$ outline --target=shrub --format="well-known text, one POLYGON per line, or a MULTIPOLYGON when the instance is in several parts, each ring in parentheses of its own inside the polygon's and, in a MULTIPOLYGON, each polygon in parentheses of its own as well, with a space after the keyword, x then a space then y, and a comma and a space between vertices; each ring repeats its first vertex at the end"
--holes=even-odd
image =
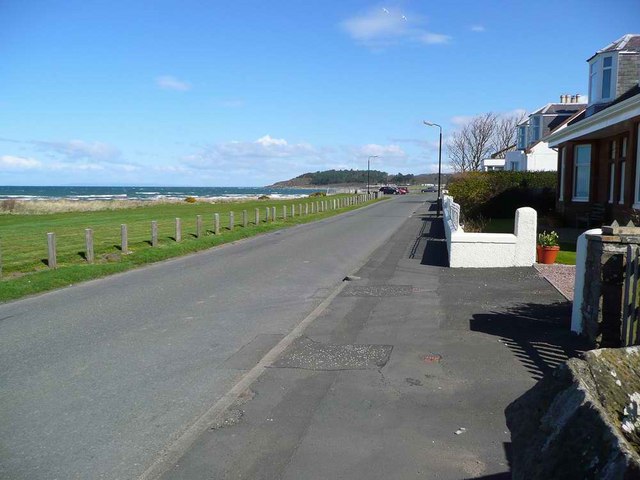
POLYGON ((0 203, 0 210, 5 211, 12 212, 15 210, 17 203, 16 199, 6 199, 1 202, 0 203))
POLYGON ((267 195, 260 195, 258 198, 258 200, 270 200, 270 197, 267 195))
POLYGON ((318 192, 314 192, 310 194, 309 193, 309 197, 325 197, 327 193, 319 191, 318 192))
POLYGON ((469 172, 456 175, 449 181, 448 188, 449 192, 460 205, 463 213, 469 217, 477 217, 481 215, 491 218, 507 218, 513 216, 516 209, 525 206, 529 206, 537 210, 539 215, 544 215, 554 210, 555 202, 556 172, 524 172, 499 171, 495 172, 469 172))
POLYGON ((195 203, 197 202, 196 198, 189 196, 184 199, 184 201, 188 203, 195 203))

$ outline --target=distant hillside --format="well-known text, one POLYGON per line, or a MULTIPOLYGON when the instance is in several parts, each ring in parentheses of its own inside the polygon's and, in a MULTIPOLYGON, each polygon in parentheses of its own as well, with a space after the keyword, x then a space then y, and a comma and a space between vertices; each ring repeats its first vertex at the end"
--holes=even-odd
MULTIPOLYGON (((289 180, 277 182, 268 187, 275 188, 300 187, 309 187, 333 185, 366 185, 367 179, 367 170, 328 170, 326 171, 309 172, 289 180)), ((395 175, 391 175, 384 171, 370 170, 370 176, 371 184, 381 184, 388 183, 402 185, 419 185, 427 183, 437 184, 438 173, 422 174, 415 175, 411 174, 404 175, 400 173, 395 175)), ((446 183, 450 174, 442 174, 442 184, 446 183)))

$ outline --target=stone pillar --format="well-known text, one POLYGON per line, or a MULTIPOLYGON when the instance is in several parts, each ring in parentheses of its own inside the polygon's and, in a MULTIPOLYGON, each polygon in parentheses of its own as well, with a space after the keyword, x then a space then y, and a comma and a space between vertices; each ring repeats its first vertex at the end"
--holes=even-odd
MULTIPOLYGON (((586 258, 584 265, 583 297, 581 304, 581 323, 582 332, 595 347, 620 347, 623 310, 624 288, 627 260, 627 246, 631 245, 634 249, 640 246, 640 228, 622 227, 618 229, 610 227, 602 227, 603 234, 589 234, 585 235, 587 241, 586 258)), ((576 276, 576 287, 580 284, 576 276)))

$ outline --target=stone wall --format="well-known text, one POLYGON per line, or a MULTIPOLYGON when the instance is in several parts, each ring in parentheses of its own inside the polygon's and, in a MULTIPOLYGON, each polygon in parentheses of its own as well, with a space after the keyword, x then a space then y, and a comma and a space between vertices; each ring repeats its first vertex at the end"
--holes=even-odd
POLYGON ((512 439, 512 479, 517 480, 582 479, 640 479, 640 375, 640 346, 627 348, 594 350, 586 353, 584 360, 572 359, 563 364, 522 396, 507 407, 505 412, 512 439))

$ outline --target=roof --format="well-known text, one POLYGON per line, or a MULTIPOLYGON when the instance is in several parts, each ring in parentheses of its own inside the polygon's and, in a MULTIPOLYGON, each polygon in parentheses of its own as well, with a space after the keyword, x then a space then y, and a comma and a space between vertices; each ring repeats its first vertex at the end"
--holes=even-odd
POLYGON ((555 147, 565 142, 584 137, 588 135, 598 135, 598 132, 604 131, 608 128, 621 123, 631 120, 636 121, 640 116, 640 88, 638 88, 635 95, 630 96, 623 100, 610 105, 606 108, 590 116, 578 115, 568 123, 567 127, 562 129, 558 129, 546 138, 550 146, 555 147))
POLYGON ((541 142, 545 142, 548 137, 557 131, 562 127, 569 124, 575 119, 579 117, 584 114, 585 110, 585 105, 582 105, 582 108, 576 111, 572 115, 567 118, 563 118, 557 123, 551 127, 551 123, 550 126, 551 130, 546 136, 540 139, 534 143, 528 146, 525 153, 531 153, 532 149, 541 142))
POLYGON ((629 52, 640 53, 640 34, 626 34, 617 40, 608 45, 602 49, 599 50, 586 61, 589 61, 598 54, 610 52, 629 52))
POLYGON ((573 115, 578 111, 586 107, 588 105, 585 103, 550 103, 531 113, 530 115, 543 114, 566 115, 573 115))

